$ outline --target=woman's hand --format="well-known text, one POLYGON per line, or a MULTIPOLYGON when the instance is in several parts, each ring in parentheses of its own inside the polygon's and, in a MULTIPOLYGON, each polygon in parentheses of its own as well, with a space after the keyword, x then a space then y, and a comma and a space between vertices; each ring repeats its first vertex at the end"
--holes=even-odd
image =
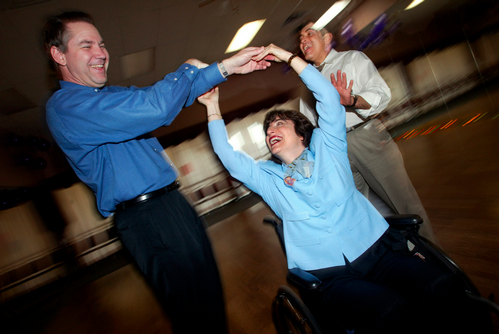
POLYGON ((273 44, 270 44, 266 47, 265 47, 261 53, 253 57, 254 60, 258 62, 258 61, 264 60, 279 62, 283 62, 281 61, 287 62, 290 56, 292 56, 292 53, 281 48, 273 44))
POLYGON ((195 66, 200 69, 208 66, 209 65, 197 59, 192 58, 187 60, 183 63, 187 63, 191 65, 195 66))
POLYGON ((207 106, 210 104, 218 104, 219 100, 219 91, 218 87, 214 87, 214 88, 198 97, 198 101, 202 104, 207 106))
POLYGON ((287 62, 289 66, 295 70, 297 74, 301 74, 307 65, 305 61, 296 55, 294 55, 290 52, 283 49, 273 44, 266 46, 260 54, 256 55, 253 59, 258 62, 264 59, 270 61, 283 62, 287 62))
POLYGON ((219 105, 219 91, 218 87, 214 87, 214 88, 202 95, 198 97, 198 101, 206 106, 207 112, 207 116, 208 122, 215 120, 219 120, 222 119, 221 113, 219 105))

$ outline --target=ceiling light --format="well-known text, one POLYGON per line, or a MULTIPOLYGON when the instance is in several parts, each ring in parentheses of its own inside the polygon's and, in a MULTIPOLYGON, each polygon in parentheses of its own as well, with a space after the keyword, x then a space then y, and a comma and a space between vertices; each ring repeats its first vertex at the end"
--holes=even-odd
POLYGON ((320 30, 323 28, 331 21, 342 11, 343 11, 345 7, 347 7, 351 0, 342 0, 334 3, 319 19, 312 27, 311 29, 314 30, 320 30))
POLYGON ((237 51, 245 47, 250 43, 261 27, 266 20, 267 19, 263 19, 251 22, 245 24, 239 29, 225 52, 226 53, 237 51))
POLYGON ((417 6, 423 2, 425 0, 413 0, 411 4, 407 7, 404 9, 407 10, 411 9, 417 6))

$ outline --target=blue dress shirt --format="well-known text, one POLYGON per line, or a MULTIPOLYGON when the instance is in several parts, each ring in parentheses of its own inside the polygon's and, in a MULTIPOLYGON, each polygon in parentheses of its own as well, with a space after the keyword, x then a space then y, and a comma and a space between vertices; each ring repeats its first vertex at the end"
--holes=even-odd
POLYGON ((291 187, 283 181, 288 166, 268 161, 256 161, 243 152, 235 151, 228 142, 224 122, 220 120, 209 122, 210 137, 215 151, 231 175, 241 181, 250 189, 259 194, 272 209, 283 221, 288 268, 298 267, 307 270, 312 270, 345 265, 344 256, 351 262, 356 259, 381 237, 388 227, 387 222, 363 195, 356 190, 347 154, 347 148, 345 124, 345 110, 339 101, 339 94, 329 81, 309 64, 299 76, 316 97, 319 117, 319 127, 314 130, 309 148, 308 160, 314 162, 314 169, 311 178, 305 178, 296 171, 292 177, 296 180, 291 187))
POLYGON ((201 69, 189 64, 183 64, 176 71, 165 76, 163 80, 145 88, 110 86, 99 89, 61 81, 61 87, 49 100, 46 107, 46 118, 51 132, 56 142, 64 152, 70 164, 80 179, 92 189, 96 196, 98 209, 105 218, 114 211, 117 204, 163 187, 173 182, 177 176, 176 170, 156 138, 152 138, 146 135, 158 127, 169 125, 183 108, 192 104, 198 96, 225 80, 220 72, 216 63, 201 69))

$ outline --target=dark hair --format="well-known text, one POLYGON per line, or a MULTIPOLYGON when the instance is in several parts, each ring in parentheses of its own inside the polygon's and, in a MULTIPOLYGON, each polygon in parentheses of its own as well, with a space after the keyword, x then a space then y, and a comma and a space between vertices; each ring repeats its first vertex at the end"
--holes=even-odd
MULTIPOLYGON (((309 24, 311 23, 314 24, 318 21, 317 20, 311 19, 304 19, 298 26, 295 31, 297 35, 300 35, 301 31, 309 24)), ((330 32, 325 28, 327 27, 324 27, 320 30, 318 30, 322 37, 326 35, 326 34, 330 32)))
MULTIPOLYGON (((315 128, 308 118, 301 113, 297 111, 291 110, 274 110, 267 113, 263 124, 264 130, 265 135, 271 123, 275 121, 276 119, 289 120, 294 123, 295 133, 299 136, 303 137, 303 143, 305 147, 309 147, 314 128, 315 128)), ((272 161, 280 164, 281 162, 278 158, 272 155, 270 159, 272 161)))
POLYGON ((65 12, 59 15, 50 18, 46 23, 43 30, 43 38, 44 48, 50 59, 52 60, 51 51, 52 46, 57 47, 62 53, 66 52, 66 46, 67 40, 65 40, 65 35, 68 23, 81 22, 86 22, 94 25, 92 18, 89 14, 83 12, 77 11, 71 11, 69 12, 65 12))

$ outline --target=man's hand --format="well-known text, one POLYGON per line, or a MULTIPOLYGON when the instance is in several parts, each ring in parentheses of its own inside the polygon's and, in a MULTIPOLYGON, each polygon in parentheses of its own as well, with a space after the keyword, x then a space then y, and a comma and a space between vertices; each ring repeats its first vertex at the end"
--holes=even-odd
POLYGON ((208 64, 205 63, 197 59, 189 59, 184 62, 192 65, 195 66, 200 69, 203 68, 208 67, 208 64))
POLYGON ((262 52, 255 56, 253 59, 257 61, 262 61, 266 60, 268 61, 283 62, 287 62, 290 67, 294 69, 298 75, 301 73, 308 64, 300 58, 290 52, 283 49, 271 43, 266 47, 262 51, 262 52), (292 62, 289 62, 290 58, 292 62))
POLYGON ((249 47, 242 50, 235 55, 229 58, 222 61, 229 75, 234 73, 239 74, 244 74, 252 72, 256 70, 263 70, 271 66, 270 62, 269 62, 264 59, 259 61, 254 60, 253 57, 257 55, 263 51, 264 47, 249 47))
POLYGON ((337 80, 333 72, 331 75, 331 82, 338 92, 340 96, 340 103, 344 106, 349 106, 353 104, 353 99, 351 95, 353 84, 353 80, 351 80, 347 88, 347 81, 346 74, 341 72, 341 70, 338 70, 337 75, 337 80))
POLYGON ((263 49, 260 53, 253 58, 254 60, 259 61, 266 60, 278 62, 287 61, 292 54, 292 53, 281 48, 273 44, 269 44, 268 46, 263 49))

